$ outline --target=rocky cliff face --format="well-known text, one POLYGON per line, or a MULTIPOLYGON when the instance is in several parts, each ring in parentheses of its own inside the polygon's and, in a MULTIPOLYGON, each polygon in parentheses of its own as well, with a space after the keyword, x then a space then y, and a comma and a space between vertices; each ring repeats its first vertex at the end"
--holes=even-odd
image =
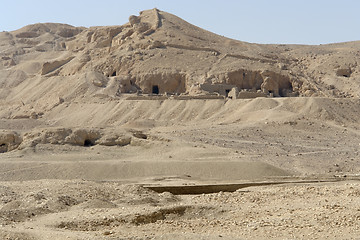
POLYGON ((217 93, 225 95, 235 86, 238 90, 277 96, 359 97, 359 42, 314 46, 286 45, 266 45, 252 44, 222 37, 192 25, 177 17, 168 13, 155 9, 141 12, 139 16, 130 16, 129 22, 121 26, 114 26, 82 28, 61 24, 49 23, 30 25, 16 31, 0 33, 0 99, 10 101, 37 102, 44 105, 55 104, 61 99, 70 100, 78 98, 98 96, 118 97, 127 93, 164 94, 198 94, 217 93))

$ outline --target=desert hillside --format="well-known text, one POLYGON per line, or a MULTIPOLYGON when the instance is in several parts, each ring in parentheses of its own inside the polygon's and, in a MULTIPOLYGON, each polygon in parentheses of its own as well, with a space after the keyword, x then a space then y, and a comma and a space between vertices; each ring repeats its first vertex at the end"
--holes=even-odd
POLYGON ((61 24, 49 23, 30 25, 13 32, 0 32, 0 62, 2 91, 0 97, 8 101, 19 101, 19 93, 24 102, 57 97, 65 100, 70 100, 85 96, 102 95, 114 98, 124 93, 160 93, 192 95, 216 92, 220 94, 235 87, 240 91, 260 91, 266 94, 271 92, 279 96, 358 97, 359 53, 359 42, 354 42, 315 46, 287 45, 264 45, 248 43, 226 38, 196 27, 171 14, 155 9, 141 12, 139 16, 131 16, 128 23, 118 26, 82 28, 61 24), (31 94, 21 94, 21 89, 31 90, 31 94))
MULTIPOLYGON (((130 18, 125 25, 86 28, 54 23, 42 23, 26 26, 16 31, 0 33, 0 239, 220 239, 353 239, 360 234, 359 194, 360 158, 360 68, 358 64, 360 53, 360 41, 315 46, 305 45, 266 45, 244 42, 220 36, 197 27, 169 13, 152 8, 130 18)), ((240 26, 233 31, 242 31, 240 26)))

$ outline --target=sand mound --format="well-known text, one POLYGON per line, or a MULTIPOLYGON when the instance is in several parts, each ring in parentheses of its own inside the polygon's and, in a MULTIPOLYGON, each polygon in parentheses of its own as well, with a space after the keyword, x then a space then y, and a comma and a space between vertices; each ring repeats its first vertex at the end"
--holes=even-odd
POLYGON ((41 179, 74 179, 79 178, 97 180, 123 180, 142 181, 145 179, 161 179, 165 176, 164 180, 166 180, 166 176, 183 176, 187 176, 188 180, 205 180, 228 181, 261 179, 269 177, 273 177, 288 176, 294 174, 289 171, 283 170, 262 162, 255 163, 251 162, 221 162, 215 161, 185 162, 181 161, 155 162, 143 161, 131 163, 132 162, 96 162, 88 161, 80 163, 43 161, 38 163, 22 162, 10 163, 12 162, 4 162, 0 164, 2 168, 0 175, 0 180, 19 181, 41 179))
POLYGON ((35 240, 36 238, 36 237, 29 234, 24 233, 20 233, 16 232, 16 233, 9 231, 1 231, 0 233, 0 237, 3 239, 14 239, 31 240, 35 240))
MULTIPOLYGON (((2 191, 1 194, 0 211, 1 213, 0 224, 8 224, 14 222, 21 222, 42 215, 51 213, 67 211, 71 208, 82 209, 116 208, 120 205, 128 204, 131 205, 149 204, 161 205, 170 202, 175 202, 179 200, 170 194, 159 194, 138 186, 130 185, 122 185, 115 183, 111 183, 101 184, 92 182, 80 181, 58 181, 45 180, 37 181, 27 182, 28 191, 22 192, 23 186, 17 184, 7 187, 8 183, 3 183, 6 185, 1 187, 2 191)), ((131 222, 134 224, 143 224, 152 221, 150 213, 147 221, 145 213, 143 218, 139 216, 133 216, 131 222)), ((164 214, 170 214, 172 209, 160 211, 164 214)))
POLYGON ((276 98, 272 99, 264 98, 256 98, 258 99, 216 100, 200 100, 194 99, 190 101, 177 100, 134 100, 130 101, 126 100, 112 101, 106 103, 107 108, 103 108, 103 103, 84 104, 70 103, 68 105, 60 106, 49 113, 48 118, 54 118, 58 125, 69 126, 80 126, 85 123, 91 126, 98 125, 99 123, 109 125, 119 125, 136 126, 136 121, 144 121, 144 127, 147 128, 154 126, 154 122, 158 125, 166 125, 170 123, 176 124, 180 122, 184 123, 189 122, 206 122, 211 121, 215 123, 232 123, 240 121, 257 122, 287 120, 297 118, 304 118, 315 119, 325 121, 333 121, 339 124, 348 123, 356 124, 358 121, 356 114, 359 110, 359 103, 358 99, 336 99, 314 98, 276 98), (149 125, 149 121, 153 123, 149 125))

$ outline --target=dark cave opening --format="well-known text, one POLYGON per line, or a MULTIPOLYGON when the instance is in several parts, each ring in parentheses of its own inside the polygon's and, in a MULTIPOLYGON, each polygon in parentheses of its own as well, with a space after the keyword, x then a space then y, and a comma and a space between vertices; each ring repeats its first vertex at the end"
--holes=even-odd
POLYGON ((89 147, 94 146, 93 140, 92 142, 90 139, 85 139, 84 142, 83 146, 85 147, 89 147))
POLYGON ((0 144, 0 153, 4 153, 7 152, 8 148, 7 150, 7 144, 3 143, 4 144, 0 144))
POLYGON ((225 92, 225 97, 229 97, 228 96, 231 90, 230 89, 226 89, 225 92))
POLYGON ((159 94, 159 89, 158 85, 153 85, 152 88, 152 93, 155 94, 159 94))

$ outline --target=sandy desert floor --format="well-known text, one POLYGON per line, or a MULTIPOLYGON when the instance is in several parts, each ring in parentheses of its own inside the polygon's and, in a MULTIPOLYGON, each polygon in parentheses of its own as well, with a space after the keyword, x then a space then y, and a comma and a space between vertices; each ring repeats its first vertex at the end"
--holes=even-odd
POLYGON ((137 185, 120 184, 115 182, 97 182, 81 180, 38 180, 22 182, 1 182, 1 215, 0 219, 1 229, 0 233, 1 239, 194 239, 357 239, 360 231, 360 187, 358 181, 346 181, 333 183, 291 184, 243 188, 231 193, 227 192, 193 195, 174 195, 168 192, 157 193, 137 185))
MULTIPOLYGON (((222 101, 227 107, 221 111, 213 106, 219 104, 219 100, 208 100, 188 106, 170 118, 174 104, 162 103, 164 118, 155 111, 150 113, 159 117, 139 116, 139 120, 122 124, 119 128, 136 129, 146 135, 146 139, 133 137, 129 145, 112 147, 97 145, 87 147, 46 143, 1 154, 0 193, 0 239, 251 239, 356 239, 360 232, 359 139, 360 132, 356 118, 344 114, 357 108, 356 101, 347 99, 283 99, 265 99, 222 101), (338 105, 345 107, 323 113, 327 105, 338 105), (322 107, 312 113, 316 101, 320 101, 322 107), (227 192, 230 184, 239 184, 232 192, 227 192), (244 106, 240 111, 233 111, 234 104, 244 106), (205 187, 199 192, 190 192, 197 186, 205 187), (171 187, 183 189, 181 195, 171 187), (199 114, 200 107, 209 113, 199 114), (212 191, 209 185, 219 187, 212 191), (298 108, 294 112, 290 106, 298 108)), ((43 119, 29 120, 4 120, 4 127, 20 131, 36 128, 49 128, 43 119)), ((125 116, 130 119, 140 113, 125 116)))

